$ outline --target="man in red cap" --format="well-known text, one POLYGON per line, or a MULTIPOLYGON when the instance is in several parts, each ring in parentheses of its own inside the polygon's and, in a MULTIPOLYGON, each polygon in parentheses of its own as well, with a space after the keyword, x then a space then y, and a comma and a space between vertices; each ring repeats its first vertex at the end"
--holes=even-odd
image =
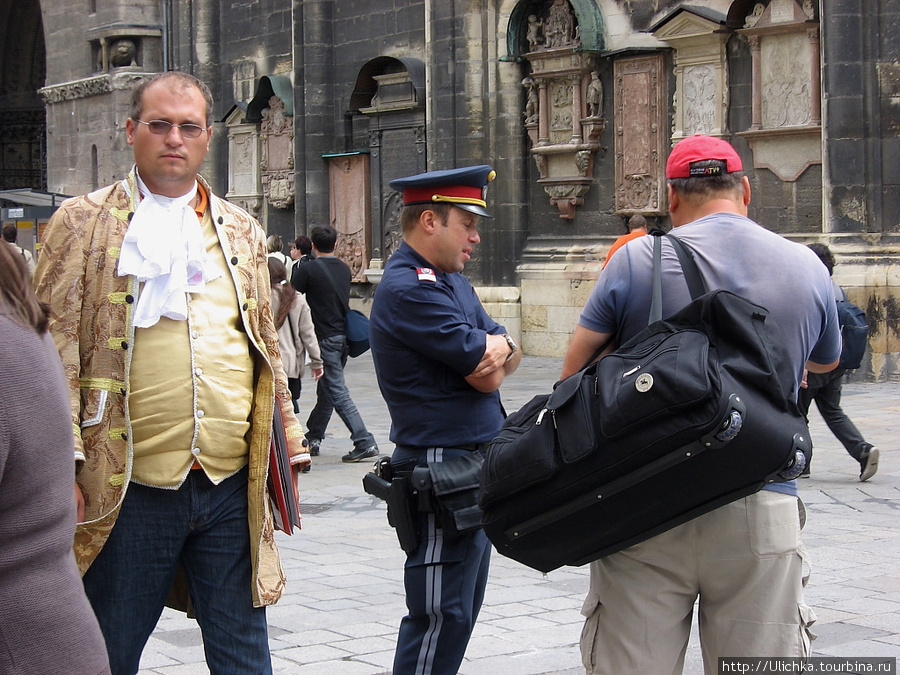
MULTIPOLYGON (((467 465, 497 435, 504 418, 498 390, 505 377, 515 371, 522 356, 514 339, 486 313, 470 283, 461 273, 480 240, 477 228, 480 217, 488 217, 484 192, 494 173, 489 165, 430 172, 390 182, 391 187, 402 192, 404 205, 399 218, 404 240, 390 258, 374 297, 370 320, 370 342, 377 379, 392 418, 390 439, 397 445, 389 463, 394 476, 401 480, 416 468, 458 460, 467 465)), ((397 675, 457 673, 482 603, 490 560, 491 545, 481 528, 456 534, 441 514, 422 510, 420 496, 408 494, 407 507, 397 514, 395 503, 389 503, 389 516, 407 553, 404 576, 408 614, 402 619, 392 671, 397 675), (399 524, 407 514, 412 530, 405 543, 399 524)))
MULTIPOLYGON (((803 601, 803 550, 799 534, 805 510, 797 495, 796 481, 778 484, 724 506, 634 546, 591 563, 591 587, 582 611, 586 617, 581 646, 586 673, 680 673, 688 643, 694 603, 699 598, 699 624, 705 672, 718 672, 719 657, 807 657, 810 650, 809 626, 816 618, 803 601)), ((780 328, 798 390, 804 371, 827 372, 838 364, 841 348, 833 290, 827 272, 811 251, 764 228, 747 218, 751 189, 738 154, 727 141, 698 134, 681 141, 672 150, 666 166, 670 215, 675 235, 690 249, 708 289, 727 289, 767 308, 780 328)), ((647 326, 652 288, 652 237, 641 237, 621 247, 603 271, 583 311, 564 362, 562 378, 574 373, 610 335, 623 343, 647 326)), ((662 242, 663 318, 670 315, 691 301, 673 245, 662 242)))

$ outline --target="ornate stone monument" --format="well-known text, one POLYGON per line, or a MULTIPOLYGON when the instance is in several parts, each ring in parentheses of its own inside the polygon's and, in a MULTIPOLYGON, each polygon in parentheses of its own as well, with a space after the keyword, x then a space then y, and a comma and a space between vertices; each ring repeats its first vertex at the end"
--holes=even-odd
POLYGON ((593 181, 593 162, 595 153, 601 149, 600 138, 606 124, 603 118, 603 86, 595 66, 594 55, 582 50, 577 20, 567 0, 553 0, 549 7, 545 7, 546 15, 530 14, 526 30, 528 50, 522 57, 530 64, 531 73, 521 81, 525 92, 524 124, 532 144, 531 151, 540 175, 539 182, 550 197, 550 202, 557 207, 561 218, 573 220, 576 207, 581 205, 593 181))

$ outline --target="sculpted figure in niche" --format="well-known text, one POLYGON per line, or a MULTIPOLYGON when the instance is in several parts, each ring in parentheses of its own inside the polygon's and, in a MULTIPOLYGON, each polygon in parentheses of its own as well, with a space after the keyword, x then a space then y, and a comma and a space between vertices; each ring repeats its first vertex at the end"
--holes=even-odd
POLYGON ((744 28, 752 28, 756 26, 765 10, 765 6, 761 3, 757 3, 750 14, 746 18, 744 28))
POLYGON ((532 13, 528 18, 528 26, 526 36, 527 42, 528 40, 529 51, 534 51, 540 46, 544 39, 541 33, 544 22, 532 13))
POLYGON ((110 55, 110 65, 116 68, 137 65, 136 58, 137 48, 135 42, 129 39, 121 39, 112 44, 110 55))
POLYGON ((554 0, 546 23, 545 32, 546 43, 547 47, 558 47, 568 45, 572 40, 574 29, 574 20, 569 6, 567 0, 554 0))
POLYGON ((538 95, 536 83, 532 77, 527 76, 521 81, 526 90, 526 102, 524 115, 526 124, 535 123, 538 117, 538 95))
POLYGON ((598 118, 602 115, 603 103, 603 87, 597 71, 591 72, 591 81, 587 88, 587 93, 586 97, 589 109, 589 117, 598 118))

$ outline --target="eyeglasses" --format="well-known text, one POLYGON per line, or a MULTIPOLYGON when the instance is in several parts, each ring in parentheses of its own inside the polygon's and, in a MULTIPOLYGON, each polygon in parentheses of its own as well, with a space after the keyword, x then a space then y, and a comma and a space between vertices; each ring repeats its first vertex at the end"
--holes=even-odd
POLYGON ((178 128, 181 134, 184 138, 193 139, 199 138, 206 128, 195 124, 175 124, 162 120, 157 120, 145 121, 137 119, 135 121, 147 126, 152 134, 167 136, 173 127, 178 128))

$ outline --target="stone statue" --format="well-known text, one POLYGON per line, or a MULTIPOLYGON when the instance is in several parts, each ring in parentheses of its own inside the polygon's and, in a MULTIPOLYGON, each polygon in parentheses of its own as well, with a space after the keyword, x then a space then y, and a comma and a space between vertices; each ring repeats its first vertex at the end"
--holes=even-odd
POLYGON ((524 115, 526 124, 536 123, 538 118, 538 110, 539 108, 537 86, 533 78, 527 75, 522 81, 523 88, 525 87, 527 96, 524 115))
POLYGON ((546 47, 559 47, 567 45, 571 43, 574 30, 574 20, 567 0, 555 0, 550 10, 549 16, 546 22, 545 31, 546 47))
POLYGON ((134 41, 129 39, 120 39, 111 45, 110 56, 110 65, 117 68, 120 67, 133 66, 137 66, 136 57, 137 48, 134 41))
POLYGON ((589 110, 589 116, 593 118, 597 118, 601 117, 603 109, 603 87, 597 71, 591 72, 591 80, 587 88, 586 98, 589 110))
POLYGON ((744 28, 752 28, 756 26, 765 10, 765 6, 761 3, 757 3, 750 14, 746 18, 744 28))
POLYGON ((528 26, 526 36, 527 42, 528 40, 529 51, 534 51, 540 46, 543 41, 543 36, 541 32, 544 24, 545 23, 532 13, 528 18, 528 26))

